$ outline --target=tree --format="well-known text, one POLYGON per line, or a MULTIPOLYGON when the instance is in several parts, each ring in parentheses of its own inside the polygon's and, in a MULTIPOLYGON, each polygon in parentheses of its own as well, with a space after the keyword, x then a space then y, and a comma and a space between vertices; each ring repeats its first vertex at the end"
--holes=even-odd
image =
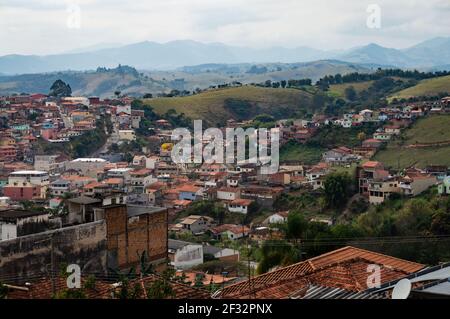
POLYGON ((294 246, 284 241, 264 241, 261 250, 261 260, 258 265, 257 272, 260 274, 264 273, 268 271, 275 266, 286 266, 293 263, 297 262, 299 259, 299 255, 297 251, 294 246))
POLYGON ((121 91, 120 90, 116 90, 114 93, 114 95, 117 97, 115 98, 119 98, 121 94, 121 91))
POLYGON ((351 179, 348 173, 333 173, 328 175, 325 179, 324 186, 324 192, 327 203, 330 208, 340 209, 345 205, 350 194, 351 179))
POLYGON ((294 210, 295 211, 291 211, 288 215, 287 224, 287 237, 291 239, 300 239, 306 231, 308 226, 308 224, 303 214, 298 211, 294 210))
POLYGON ((173 269, 167 269, 162 273, 161 277, 157 278, 154 282, 152 282, 147 290, 147 297, 150 299, 160 299, 171 298, 175 297, 175 293, 173 290, 171 283, 171 279, 173 276, 173 269))
POLYGON ((433 211, 428 202, 425 199, 417 198, 408 202, 405 207, 401 209, 397 216, 395 223, 396 227, 402 235, 415 235, 424 234, 431 228, 433 211))
POLYGON ((67 84, 63 81, 59 79, 55 81, 50 88, 49 96, 58 97, 67 97, 71 96, 72 92, 72 90, 69 84, 67 84))
POLYGON ((357 97, 357 95, 356 91, 353 86, 350 86, 346 88, 344 92, 346 99, 350 101, 355 101, 357 97))
POLYGON ((450 234, 450 212, 446 211, 437 211, 433 216, 431 226, 431 232, 436 235, 446 235, 450 234))
POLYGON ((287 84, 287 81, 285 80, 281 80, 281 82, 280 83, 282 88, 285 88, 287 84))

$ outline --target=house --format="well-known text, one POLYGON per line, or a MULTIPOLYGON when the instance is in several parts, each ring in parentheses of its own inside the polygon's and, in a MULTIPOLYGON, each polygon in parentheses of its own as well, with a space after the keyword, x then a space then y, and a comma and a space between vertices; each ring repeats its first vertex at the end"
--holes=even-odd
POLYGON ((66 164, 66 170, 74 170, 78 171, 82 175, 92 177, 96 177, 98 171, 103 171, 104 167, 109 163, 105 159, 99 158, 78 158, 71 161, 66 164))
POLYGON ((323 163, 323 162, 316 165, 309 169, 306 173, 306 177, 309 182, 312 182, 320 177, 328 174, 329 172, 329 168, 327 163, 323 163))
POLYGON ((281 212, 277 212, 269 216, 264 222, 264 224, 276 224, 283 223, 287 222, 289 211, 279 211, 281 212))
POLYGON ((226 186, 229 187, 238 187, 241 180, 241 176, 237 174, 229 176, 226 179, 226 186))
POLYGON ((286 299, 290 298, 300 299, 306 296, 312 289, 327 288, 329 293, 333 291, 344 294, 361 293, 372 287, 368 277, 373 272, 371 267, 377 267, 380 272, 380 285, 387 284, 392 281, 401 279, 425 268, 425 265, 354 247, 347 246, 295 264, 277 269, 241 282, 226 286, 213 294, 212 297, 216 299, 286 299), (248 289, 251 284, 252 290, 248 289))
POLYGON ((253 199, 259 204, 263 206, 268 208, 272 206, 276 199, 283 193, 284 189, 283 187, 276 187, 260 186, 253 185, 249 186, 241 188, 241 198, 249 199, 253 199))
POLYGON ((368 196, 369 194, 369 188, 370 182, 374 181, 383 180, 389 176, 389 172, 385 170, 383 164, 379 162, 375 161, 367 161, 357 168, 356 176, 357 176, 359 188, 359 193, 368 196))
POLYGON ((229 187, 224 187, 217 189, 217 199, 221 200, 232 201, 237 199, 240 198, 240 190, 239 188, 229 187))
POLYGON ((213 225, 214 221, 214 219, 207 216, 191 215, 183 219, 170 230, 179 231, 188 231, 195 235, 197 234, 201 234, 208 230, 213 225))
POLYGON ((52 174, 61 173, 64 171, 65 167, 65 162, 66 162, 64 157, 59 155, 36 155, 34 158, 34 169, 36 170, 49 172, 47 173, 52 174))
POLYGON ((390 198, 391 194, 396 193, 401 193, 401 189, 397 178, 387 178, 383 180, 373 180, 369 182, 368 190, 369 194, 369 203, 377 205, 384 202, 385 200, 390 198))
POLYGON ((382 132, 376 132, 373 134, 373 138, 377 140, 383 141, 387 141, 391 139, 393 134, 392 133, 382 132))
POLYGON ((395 135, 399 135, 401 132, 401 127, 396 125, 388 125, 390 126, 385 126, 384 129, 385 133, 395 135))
POLYGON ((47 191, 49 184, 49 174, 43 171, 27 170, 22 171, 16 171, 11 173, 8 178, 8 184, 3 187, 3 191, 4 195, 9 197, 13 200, 17 201, 30 200, 38 200, 45 199, 47 195, 47 191))
POLYGON ((136 135, 134 130, 119 130, 118 132, 119 140, 128 141, 132 141, 136 140, 136 135))
POLYGON ((238 250, 227 248, 218 247, 210 245, 203 245, 203 256, 208 255, 215 256, 213 257, 222 261, 233 261, 238 262, 240 259, 240 254, 238 250))
POLYGON ((19 237, 41 232, 48 230, 49 226, 49 213, 44 211, 34 211, 18 210, 10 209, 6 210, 0 211, 0 240, 8 240, 13 239, 19 237))
POLYGON ((228 211, 233 213, 237 213, 246 214, 248 213, 249 206, 254 202, 254 200, 246 199, 235 199, 228 203, 228 211))
POLYGON ((374 120, 374 113, 373 111, 369 109, 366 109, 359 112, 359 114, 363 117, 363 121, 365 122, 369 122, 374 120))
POLYGON ((357 162, 361 158, 357 155, 353 154, 352 150, 346 147, 339 147, 334 149, 333 149, 324 153, 323 153, 322 157, 324 162, 328 163, 341 165, 344 164, 348 164, 353 162, 357 162))
POLYGON ((448 174, 448 168, 447 166, 435 165, 429 165, 425 168, 425 172, 434 176, 439 180, 443 180, 448 174))
POLYGON ((439 183, 438 188, 438 193, 441 195, 449 195, 450 193, 450 176, 447 176, 439 183))
POLYGON ((176 269, 189 269, 195 266, 203 263, 203 246, 200 244, 192 243, 178 240, 168 239, 168 253, 171 265, 176 269))
POLYGON ((291 177, 289 173, 283 172, 277 172, 277 173, 266 175, 260 175, 257 177, 261 180, 265 180, 271 185, 277 185, 281 186, 288 185, 291 183, 291 177))
POLYGON ((249 235, 250 229, 246 226, 242 225, 228 224, 224 224, 219 226, 213 227, 210 230, 210 231, 214 237, 218 240, 225 239, 235 240, 240 239, 249 235))
POLYGON ((404 176, 400 178, 400 187, 404 195, 409 196, 415 196, 420 194, 437 183, 437 179, 435 176, 426 173, 420 170, 412 168, 407 170, 406 171, 404 176))
POLYGON ((280 165, 279 171, 289 173, 291 177, 300 176, 304 176, 304 172, 305 172, 304 166, 300 165, 280 165))
POLYGON ((384 143, 378 139, 367 139, 363 141, 361 146, 365 148, 373 148, 378 149, 384 143))
POLYGON ((177 188, 178 193, 179 191, 179 195, 178 199, 181 200, 186 200, 195 201, 197 198, 197 196, 200 196, 200 192, 202 189, 201 187, 193 185, 194 184, 185 184, 177 188))
POLYGON ((58 180, 51 182, 49 187, 50 193, 53 196, 60 196, 71 192, 71 186, 70 182, 64 179, 58 179, 58 180))

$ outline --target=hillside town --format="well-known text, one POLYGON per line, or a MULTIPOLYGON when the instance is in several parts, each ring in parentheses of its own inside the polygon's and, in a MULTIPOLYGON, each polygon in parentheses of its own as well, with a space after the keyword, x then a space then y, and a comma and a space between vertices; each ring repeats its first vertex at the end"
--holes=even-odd
MULTIPOLYGON (((224 164, 175 164, 171 158, 173 124, 169 119, 148 117, 146 109, 127 96, 104 99, 93 97, 61 97, 33 94, 0 97, 0 282, 8 298, 45 298, 68 295, 59 273, 63 264, 80 264, 85 282, 94 279, 98 289, 84 288, 85 298, 121 298, 120 273, 138 265, 141 276, 128 280, 129 287, 142 285, 145 289, 135 294, 135 298, 147 298, 147 287, 167 279, 176 298, 387 298, 396 282, 403 278, 421 278, 427 266, 416 260, 407 261, 366 249, 349 246, 328 250, 318 249, 319 255, 306 252, 290 265, 281 259, 273 264, 258 255, 275 245, 289 249, 297 245, 308 247, 309 242, 295 241, 295 230, 290 229, 290 220, 298 217, 297 206, 310 210, 305 223, 319 227, 333 227, 345 222, 345 216, 335 213, 339 211, 348 212, 359 204, 376 207, 393 198, 414 198, 434 188, 442 198, 450 194, 449 167, 433 165, 394 170, 373 158, 388 142, 399 138, 402 132, 420 118, 449 113, 450 96, 439 101, 411 103, 373 110, 369 108, 337 117, 316 114, 310 119, 278 120, 274 126, 280 133, 280 147, 293 142, 304 145, 327 127, 355 128, 371 126, 373 134, 359 133, 357 146, 341 145, 325 150, 317 163, 281 162, 278 172, 264 176, 258 163, 224 164), (380 287, 369 287, 354 275, 374 263, 380 267, 383 275, 380 287), (344 174, 354 189, 350 198, 329 197, 330 175, 337 184, 344 174), (152 272, 145 272, 146 265, 151 266, 152 272), (338 272, 346 278, 331 276, 338 272)), ((442 283, 438 280, 414 287, 416 295, 438 288, 442 283)), ((247 127, 254 123, 229 119, 226 127, 247 127)), ((437 264, 426 272, 450 269, 448 264, 437 264)))

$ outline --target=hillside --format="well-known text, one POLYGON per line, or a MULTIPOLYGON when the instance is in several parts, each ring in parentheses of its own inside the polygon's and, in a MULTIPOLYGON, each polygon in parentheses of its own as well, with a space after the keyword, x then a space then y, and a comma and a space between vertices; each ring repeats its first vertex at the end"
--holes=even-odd
POLYGON ((311 110, 311 95, 300 90, 292 89, 278 89, 249 86, 231 88, 214 90, 191 96, 183 97, 160 98, 148 99, 144 100, 144 103, 153 107, 157 113, 162 114, 166 112, 170 109, 174 109, 178 114, 183 113, 188 117, 192 119, 202 119, 206 121, 211 125, 215 125, 218 123, 224 124, 228 119, 243 120, 251 119, 259 114, 266 113, 272 115, 276 118, 288 118, 293 116, 295 112, 311 110))
POLYGON ((450 115, 437 115, 418 120, 413 126, 402 133, 402 138, 392 141, 387 145, 386 149, 379 152, 375 157, 375 159, 382 162, 386 165, 393 168, 404 168, 413 165, 423 168, 428 165, 450 165, 450 144, 413 147, 411 145, 423 143, 440 143, 450 141, 450 132, 447 127, 450 127, 450 115))
POLYGON ((438 93, 449 92, 450 94, 450 76, 445 76, 443 77, 439 77, 420 81, 417 85, 403 90, 390 97, 391 100, 395 98, 400 99, 404 98, 406 99, 411 97, 424 96, 432 96, 440 94, 438 93))
POLYGON ((164 83, 142 75, 136 69, 126 66, 120 66, 113 69, 97 69, 96 71, 76 72, 63 72, 32 74, 28 74, 13 76, 0 76, 0 95, 27 93, 47 93, 52 84, 59 78, 71 86, 74 95, 109 97, 114 96, 114 91, 118 90, 125 94, 133 96, 141 96, 146 93, 151 92, 159 92, 168 91, 169 87, 164 83))
POLYGON ((369 89, 369 88, 373 83, 373 81, 365 81, 363 82, 346 83, 342 84, 334 84, 330 86, 329 92, 333 94, 333 95, 337 97, 344 98, 345 96, 345 90, 349 87, 353 87, 358 95, 361 91, 365 90, 369 89))
POLYGON ((138 71, 132 67, 122 66, 111 69, 99 68, 95 71, 76 72, 72 71, 17 75, 12 76, 0 75, 0 95, 41 92, 45 94, 55 80, 60 79, 70 84, 75 95, 111 97, 117 89, 127 95, 139 97, 147 93, 157 94, 170 92, 172 89, 193 91, 198 88, 202 89, 218 85, 237 81, 245 84, 265 82, 267 80, 276 81, 294 79, 312 78, 313 82, 326 75, 339 73, 344 74, 355 72, 369 73, 373 71, 363 66, 336 61, 324 61, 288 64, 284 63, 246 64, 206 64, 181 68, 176 70, 164 71, 138 71))

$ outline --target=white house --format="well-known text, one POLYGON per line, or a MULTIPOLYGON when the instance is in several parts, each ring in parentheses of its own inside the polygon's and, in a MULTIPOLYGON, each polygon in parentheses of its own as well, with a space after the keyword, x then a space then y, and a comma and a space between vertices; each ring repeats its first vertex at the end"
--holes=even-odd
POLYGON ((234 212, 238 213, 247 214, 249 206, 252 204, 253 200, 245 199, 236 199, 232 201, 232 202, 228 204, 228 208, 229 212, 234 212))
POLYGON ((189 269, 195 266, 203 263, 203 245, 199 244, 187 242, 177 240, 169 239, 168 242, 168 249, 169 257, 171 264, 177 269, 189 269))
POLYGON ((277 212, 271 215, 266 219, 266 223, 270 224, 274 224, 283 223, 287 222, 289 211, 279 211, 281 212, 277 212))
POLYGON ((217 199, 221 200, 225 200, 232 201, 237 199, 240 198, 240 191, 238 188, 224 187, 217 190, 217 199))

